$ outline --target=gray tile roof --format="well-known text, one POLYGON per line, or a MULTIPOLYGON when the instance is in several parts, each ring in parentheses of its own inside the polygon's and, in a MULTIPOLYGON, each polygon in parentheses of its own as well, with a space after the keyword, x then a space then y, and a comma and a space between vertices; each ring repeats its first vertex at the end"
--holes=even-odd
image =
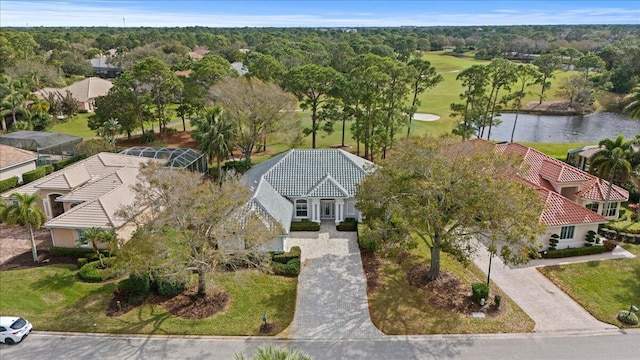
POLYGON ((294 149, 273 158, 250 169, 245 175, 245 182, 254 190, 262 177, 269 182, 278 193, 286 197, 332 197, 341 192, 346 192, 346 197, 355 196, 357 184, 366 176, 368 167, 374 164, 370 162, 340 149, 294 149), (328 183, 324 184, 324 180, 330 179, 328 183))
POLYGON ((250 207, 254 210, 259 210, 262 214, 267 216, 270 226, 273 226, 270 220, 273 220, 281 226, 282 226, 285 234, 289 233, 290 225, 293 212, 293 206, 291 202, 282 196, 266 181, 261 181, 254 193, 250 201, 250 207))

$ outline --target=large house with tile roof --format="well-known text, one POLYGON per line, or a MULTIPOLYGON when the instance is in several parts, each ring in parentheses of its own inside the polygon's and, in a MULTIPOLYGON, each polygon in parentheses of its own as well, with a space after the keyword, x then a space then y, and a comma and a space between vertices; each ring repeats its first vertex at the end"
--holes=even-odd
POLYGON ((130 186, 136 183, 141 166, 150 161, 161 161, 120 154, 108 153, 100 153, 27 184, 4 193, 0 197, 11 202, 11 196, 16 193, 29 194, 36 194, 43 200, 38 204, 48 220, 43 226, 51 231, 53 245, 59 247, 75 247, 84 230, 95 227, 107 230, 115 230, 119 239, 127 241, 135 229, 135 225, 126 223, 115 214, 120 208, 132 204, 136 198, 130 186))
POLYGON ((45 88, 38 90, 34 93, 38 98, 47 100, 51 93, 60 98, 64 98, 68 91, 78 103, 78 109, 89 112, 93 112, 95 109, 95 99, 101 96, 105 96, 113 86, 111 82, 98 77, 89 77, 62 88, 45 88))
MULTIPOLYGON (((525 183, 535 189, 546 206, 539 220, 547 226, 547 231, 540 239, 540 243, 546 248, 551 235, 556 233, 560 237, 557 248, 576 247, 584 246, 586 235, 589 230, 597 231, 599 225, 617 218, 620 211, 621 203, 628 200, 629 194, 626 190, 616 185, 612 186, 610 201, 605 209, 608 187, 608 182, 586 172, 544 154, 536 150, 517 143, 504 143, 495 145, 495 151, 499 153, 514 153, 522 156, 528 168, 522 179, 525 183)), ((483 140, 473 140, 480 142, 488 143, 483 140)))
POLYGON ((318 223, 322 221, 331 221, 337 224, 348 218, 361 219, 361 215, 355 206, 356 185, 370 172, 373 163, 340 149, 294 149, 278 155, 269 160, 255 166, 243 175, 244 184, 253 191, 250 203, 251 208, 260 212, 271 223, 280 225, 283 233, 271 246, 275 249, 284 247, 284 240, 288 235, 291 222, 306 220, 318 223))
POLYGON ((11 178, 15 176, 18 177, 18 182, 22 183, 22 174, 35 169, 38 156, 36 153, 11 146, 0 144, 0 181, 11 178))

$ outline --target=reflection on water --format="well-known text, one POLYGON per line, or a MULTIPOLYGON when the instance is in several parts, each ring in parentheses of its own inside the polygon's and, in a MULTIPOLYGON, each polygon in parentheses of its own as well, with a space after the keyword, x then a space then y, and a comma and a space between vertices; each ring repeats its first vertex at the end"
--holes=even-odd
MULTIPOLYGON (((555 116, 522 114, 518 115, 518 121, 513 141, 552 142, 597 142, 604 138, 614 138, 621 133, 626 138, 632 138, 640 132, 640 120, 633 120, 622 114, 606 112, 598 112, 583 116, 555 116)), ((491 130, 491 140, 504 141, 510 141, 515 115, 508 113, 501 116, 503 123, 491 130)))

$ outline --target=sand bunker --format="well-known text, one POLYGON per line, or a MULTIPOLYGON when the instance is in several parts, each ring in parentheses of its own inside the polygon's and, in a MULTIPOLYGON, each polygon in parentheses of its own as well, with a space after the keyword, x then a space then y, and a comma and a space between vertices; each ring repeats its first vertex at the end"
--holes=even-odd
POLYGON ((434 114, 422 113, 415 113, 413 117, 413 120, 422 121, 435 121, 440 119, 440 116, 434 114))

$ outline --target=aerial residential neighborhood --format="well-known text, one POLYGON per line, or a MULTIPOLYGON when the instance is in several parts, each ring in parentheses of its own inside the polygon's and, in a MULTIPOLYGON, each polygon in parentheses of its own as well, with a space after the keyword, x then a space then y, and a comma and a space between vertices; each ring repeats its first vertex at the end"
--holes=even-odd
POLYGON ((640 309, 640 22, 634 2, 485 2, 364 2, 276 1, 95 2, 3 1, 0 24, 0 358, 335 359, 494 359, 637 358, 640 309))

